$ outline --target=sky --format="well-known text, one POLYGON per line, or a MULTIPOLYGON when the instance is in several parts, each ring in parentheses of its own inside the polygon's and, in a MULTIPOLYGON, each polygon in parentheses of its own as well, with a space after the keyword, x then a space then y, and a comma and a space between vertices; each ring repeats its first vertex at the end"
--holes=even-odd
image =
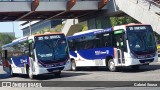
POLYGON ((0 22, 0 32, 13 32, 14 31, 15 32, 15 36, 18 37, 22 37, 23 35, 22 30, 20 30, 19 22, 0 22), (13 28, 14 26, 14 30, 13 28))

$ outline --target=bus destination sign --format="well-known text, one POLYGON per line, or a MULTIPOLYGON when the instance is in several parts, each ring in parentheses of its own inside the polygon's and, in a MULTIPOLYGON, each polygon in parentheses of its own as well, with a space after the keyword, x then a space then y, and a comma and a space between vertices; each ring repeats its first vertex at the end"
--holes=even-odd
POLYGON ((129 30, 146 30, 148 28, 145 26, 131 26, 130 25, 129 30))
POLYGON ((40 36, 39 35, 38 40, 43 40, 56 39, 61 38, 61 35, 53 35, 49 36, 40 36))

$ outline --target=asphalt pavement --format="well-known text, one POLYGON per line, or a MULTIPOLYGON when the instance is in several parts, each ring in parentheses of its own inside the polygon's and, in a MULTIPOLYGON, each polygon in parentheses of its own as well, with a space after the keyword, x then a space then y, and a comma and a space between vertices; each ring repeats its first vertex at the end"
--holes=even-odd
MULTIPOLYGON (((100 87, 100 84, 94 85, 97 87, 85 87, 83 86, 85 83, 89 85, 91 84, 91 85, 96 82, 106 81, 106 85, 107 83, 107 81, 127 81, 139 82, 143 81, 148 82, 152 81, 159 82, 158 85, 160 85, 160 59, 159 57, 159 62, 150 64, 149 66, 143 66, 139 68, 141 69, 134 71, 136 70, 132 70, 130 67, 126 67, 121 70, 118 72, 111 72, 105 68, 98 68, 94 69, 90 68, 81 68, 77 71, 63 71, 61 77, 55 77, 54 75, 50 74, 37 76, 34 80, 30 80, 26 75, 20 75, 16 77, 11 77, 3 71, 1 65, 0 68, 0 82, 5 81, 10 82, 14 81, 35 82, 42 82, 42 81, 46 83, 52 83, 53 85, 53 87, 49 87, 33 88, 30 87, 30 88, 25 87, 21 88, 14 87, 12 88, 1 87, 0 89, 3 90, 25 90, 27 89, 32 90, 54 89, 59 90, 102 90, 111 89, 116 90, 123 89, 128 90, 128 89, 132 90, 134 89, 149 90, 151 89, 160 90, 160 88, 158 87, 138 87, 140 88, 127 86, 117 87, 100 87), (82 87, 73 86, 75 85, 74 82, 76 83, 76 81, 87 81, 81 84, 83 85, 78 85, 82 87), (63 87, 63 84, 61 88, 60 86, 65 82, 63 81, 72 81, 67 83, 67 84, 71 84, 70 87, 63 87), (91 83, 86 83, 86 82, 90 82, 91 83), (56 84, 53 84, 54 82, 56 84), (57 87, 58 86, 60 87, 57 87)), ((105 82, 101 83, 104 84, 104 83, 105 82)), ((122 84, 121 82, 119 83, 122 84)))

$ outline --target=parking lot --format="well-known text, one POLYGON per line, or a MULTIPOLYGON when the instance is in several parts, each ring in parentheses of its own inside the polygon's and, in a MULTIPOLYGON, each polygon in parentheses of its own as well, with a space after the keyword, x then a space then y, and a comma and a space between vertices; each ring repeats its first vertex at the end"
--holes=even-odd
MULTIPOLYGON (((119 72, 111 72, 105 68, 98 68, 94 69, 88 68, 81 68, 77 71, 63 71, 60 78, 53 77, 55 76, 51 74, 47 75, 43 75, 39 76, 34 80, 38 81, 40 80, 53 81, 51 80, 58 81, 160 81, 160 62, 156 63, 153 63, 148 66, 141 66, 139 70, 133 70, 129 67, 126 67, 122 68, 119 72)), ((9 81, 15 81, 13 80, 20 81, 30 81, 30 79, 26 78, 28 77, 24 75, 20 75, 17 77, 11 77, 2 70, 2 66, 0 66, 0 80, 9 81)))
MULTIPOLYGON (((38 76, 33 80, 27 79, 29 78, 25 75, 20 75, 16 77, 11 77, 2 70, 2 66, 0 66, 0 81, 33 81, 37 82, 46 81, 51 81, 55 82, 56 81, 58 83, 57 81, 63 82, 64 81, 91 81, 95 82, 102 81, 136 81, 134 82, 141 81, 149 81, 147 82, 154 81, 160 81, 160 62, 156 63, 153 63, 148 66, 143 66, 139 68, 141 69, 134 71, 136 70, 132 70, 130 67, 126 67, 122 68, 119 72, 111 72, 105 68, 98 68, 94 69, 88 68, 81 68, 77 71, 63 71, 61 77, 53 77, 55 76, 51 74, 47 75, 44 75, 38 76)), ((66 89, 70 90, 70 89, 74 90, 75 89, 79 90, 83 89, 90 90, 108 89, 109 88, 102 87, 96 88, 90 87, 74 88, 74 86, 72 87, 67 87, 69 88, 63 87, 59 88, 52 86, 54 87, 46 87, 46 89, 58 89, 62 90, 66 89)), ((142 90, 151 89, 153 89, 148 87, 143 87, 142 90)), ((135 88, 131 88, 124 86, 124 88, 121 88, 122 89, 133 89, 135 88)), ((19 89, 21 90, 21 88, 12 88, 16 90, 19 89)), ((114 90, 120 89, 120 88, 119 88, 115 87, 114 90)), ((11 88, 5 88, 5 90, 7 89, 7 90, 11 88)), ((153 88, 158 90, 160 88, 153 88)), ((34 89, 35 90, 35 88, 30 88, 32 89, 30 90, 34 89)), ((36 89, 40 90, 41 89, 37 88, 36 89)), ((60 86, 62 85, 57 85, 60 86)), ((3 87, 2 89, 4 89, 3 87)))

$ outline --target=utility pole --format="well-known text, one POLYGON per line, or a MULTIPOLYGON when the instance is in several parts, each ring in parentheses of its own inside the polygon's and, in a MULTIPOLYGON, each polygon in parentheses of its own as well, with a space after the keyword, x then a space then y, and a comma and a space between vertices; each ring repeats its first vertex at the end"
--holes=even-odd
POLYGON ((30 35, 32 35, 31 26, 31 21, 29 21, 29 25, 30 35))
POLYGON ((12 22, 13 29, 12 27, 14 36, 15 37, 14 25, 14 22, 12 22))

